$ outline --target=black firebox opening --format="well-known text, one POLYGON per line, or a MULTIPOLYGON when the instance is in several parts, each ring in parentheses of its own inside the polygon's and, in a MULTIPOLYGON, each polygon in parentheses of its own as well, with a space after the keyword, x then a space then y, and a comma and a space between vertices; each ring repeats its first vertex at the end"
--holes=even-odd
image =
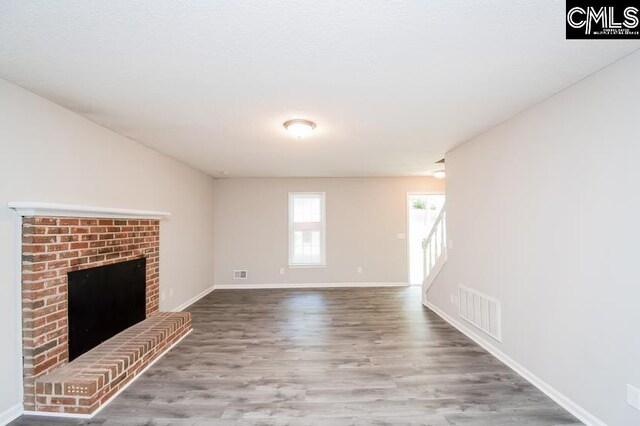
POLYGON ((140 258, 135 260, 72 272, 68 273, 68 306, 69 328, 69 361, 74 359, 129 327, 145 319, 146 283, 146 258, 140 258))

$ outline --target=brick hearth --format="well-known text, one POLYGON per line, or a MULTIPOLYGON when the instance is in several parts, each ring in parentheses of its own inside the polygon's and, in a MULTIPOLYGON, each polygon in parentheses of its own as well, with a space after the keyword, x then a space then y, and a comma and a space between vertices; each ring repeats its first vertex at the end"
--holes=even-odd
POLYGON ((146 257, 146 314, 148 318, 158 313, 159 305, 159 220, 146 220, 43 217, 24 217, 22 229, 22 296, 24 379, 24 410, 38 411, 35 393, 36 380, 68 363, 68 325, 67 302, 68 293, 67 272, 111 264, 146 257))
POLYGON ((82 355, 70 363, 36 380, 36 405, 39 411, 84 414, 93 413, 133 379, 141 371, 157 358, 167 349, 190 331, 191 325, 191 317, 189 313, 177 312, 162 312, 127 329, 82 355))

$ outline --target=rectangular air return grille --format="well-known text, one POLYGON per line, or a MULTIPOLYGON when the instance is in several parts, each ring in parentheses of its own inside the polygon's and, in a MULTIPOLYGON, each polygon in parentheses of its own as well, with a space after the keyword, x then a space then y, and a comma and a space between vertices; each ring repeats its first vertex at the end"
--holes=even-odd
POLYGON ((459 286, 459 316, 498 341, 501 341, 501 312, 500 301, 479 292, 463 286, 459 286))
POLYGON ((234 270, 234 271, 233 275, 234 279, 246 279, 247 277, 247 271, 245 270, 234 270))

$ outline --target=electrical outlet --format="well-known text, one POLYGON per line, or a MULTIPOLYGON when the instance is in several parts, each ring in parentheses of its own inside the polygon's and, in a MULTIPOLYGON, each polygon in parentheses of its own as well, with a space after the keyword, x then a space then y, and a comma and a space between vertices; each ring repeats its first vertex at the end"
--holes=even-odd
POLYGON ((451 294, 450 297, 450 301, 452 305, 457 306, 458 306, 458 296, 454 294, 451 294))
POLYGON ((169 291, 169 298, 172 298, 174 294, 173 289, 174 288, 170 288, 169 291))
POLYGON ((166 294, 163 290, 161 293, 161 301, 164 301, 166 297, 166 294))
POLYGON ((360 274, 363 272, 363 268, 360 266, 358 266, 357 269, 357 273, 360 274))
POLYGON ((637 388, 629 384, 627 386, 627 403, 634 408, 640 410, 640 389, 637 388))
POLYGON ((282 267, 280 269, 280 273, 282 276, 285 272, 285 269, 286 268, 282 267))

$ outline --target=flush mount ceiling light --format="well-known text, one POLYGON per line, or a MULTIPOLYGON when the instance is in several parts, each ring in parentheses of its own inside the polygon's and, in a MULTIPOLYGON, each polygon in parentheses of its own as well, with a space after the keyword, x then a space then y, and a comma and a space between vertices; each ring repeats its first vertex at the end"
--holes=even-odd
POLYGON ((437 170, 432 173, 432 176, 438 179, 442 179, 445 178, 446 175, 445 170, 437 170))
POLYGON ((294 119, 286 121, 283 125, 288 132, 295 137, 299 139, 307 137, 311 134, 316 126, 314 122, 304 119, 294 119))

